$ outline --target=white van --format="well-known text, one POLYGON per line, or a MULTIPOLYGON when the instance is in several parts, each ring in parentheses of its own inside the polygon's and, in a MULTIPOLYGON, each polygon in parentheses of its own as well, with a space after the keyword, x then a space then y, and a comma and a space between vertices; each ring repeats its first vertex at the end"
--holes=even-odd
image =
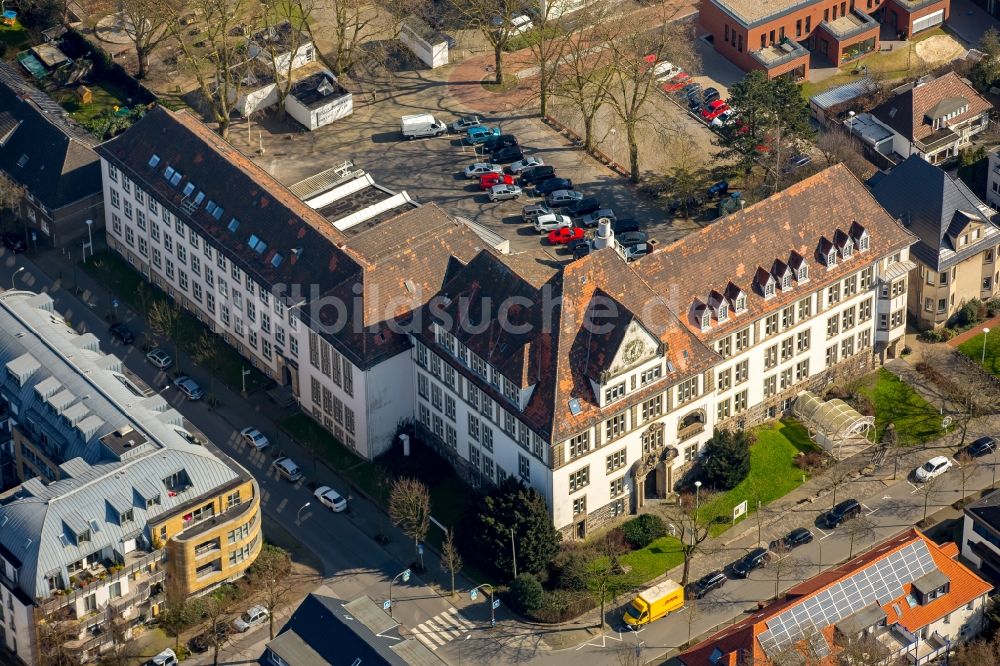
POLYGON ((522 34, 533 29, 533 24, 530 18, 526 15, 521 15, 513 16, 510 21, 510 34, 522 34))
POLYGON ((153 657, 153 658, 145 662, 144 666, 177 666, 178 662, 177 656, 172 649, 167 648, 153 657))

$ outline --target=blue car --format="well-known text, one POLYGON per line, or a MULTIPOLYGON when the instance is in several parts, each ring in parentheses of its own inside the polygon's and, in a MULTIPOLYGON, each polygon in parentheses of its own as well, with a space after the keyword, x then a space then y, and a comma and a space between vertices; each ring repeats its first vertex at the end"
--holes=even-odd
POLYGON ((476 145, 483 143, 491 139, 501 135, 501 130, 497 127, 476 126, 468 129, 466 133, 466 139, 469 144, 476 145))

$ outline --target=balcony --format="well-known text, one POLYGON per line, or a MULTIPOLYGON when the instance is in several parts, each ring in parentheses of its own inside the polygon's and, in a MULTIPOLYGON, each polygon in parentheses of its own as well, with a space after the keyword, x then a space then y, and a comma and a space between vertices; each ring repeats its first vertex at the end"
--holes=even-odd
POLYGON ((682 425, 677 434, 678 441, 682 442, 702 434, 705 430, 705 424, 699 421, 686 425, 682 425))
POLYGON ((879 641, 889 649, 892 659, 905 658, 908 663, 917 666, 928 663, 948 653, 952 643, 935 631, 926 639, 922 639, 895 623, 878 636, 879 641))
POLYGON ((163 571, 160 565, 166 558, 163 549, 150 553, 136 551, 125 556, 124 560, 117 569, 113 564, 110 569, 105 565, 99 565, 99 573, 92 569, 74 575, 77 584, 73 588, 54 594, 40 604, 40 608, 43 613, 48 614, 66 606, 74 605, 78 599, 89 594, 98 587, 111 584, 129 577, 130 586, 147 581, 163 580, 163 571))
POLYGON ((767 69, 771 69, 804 58, 808 62, 810 52, 800 44, 788 38, 786 38, 780 42, 755 51, 749 52, 751 56, 767 69))
POLYGON ((831 21, 823 21, 820 25, 823 29, 839 41, 843 41, 873 31, 877 34, 880 28, 880 24, 869 16, 856 10, 831 21))
POLYGON ((212 531, 225 524, 238 521, 242 518, 256 511, 258 504, 258 499, 256 493, 253 498, 223 512, 200 520, 192 520, 188 522, 183 530, 171 539, 181 543, 185 543, 212 531))

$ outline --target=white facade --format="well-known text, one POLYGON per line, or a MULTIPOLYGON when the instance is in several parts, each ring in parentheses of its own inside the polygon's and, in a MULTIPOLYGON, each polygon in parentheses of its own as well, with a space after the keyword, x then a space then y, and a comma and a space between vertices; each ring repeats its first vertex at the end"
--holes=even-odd
POLYGON ((332 95, 322 105, 310 107, 302 104, 299 100, 292 95, 286 97, 284 106, 289 115, 309 130, 314 130, 353 114, 353 97, 349 92, 338 95, 332 95))
POLYGON ((400 22, 399 40, 405 46, 425 64, 432 69, 449 64, 449 51, 447 42, 428 26, 417 19, 411 18, 400 22))
POLYGON ((13 579, 8 576, 17 573, 10 563, 2 561, 6 573, 0 580, 0 644, 28 664, 34 663, 37 658, 34 636, 35 627, 34 616, 34 605, 26 602, 22 595, 12 585, 13 579))

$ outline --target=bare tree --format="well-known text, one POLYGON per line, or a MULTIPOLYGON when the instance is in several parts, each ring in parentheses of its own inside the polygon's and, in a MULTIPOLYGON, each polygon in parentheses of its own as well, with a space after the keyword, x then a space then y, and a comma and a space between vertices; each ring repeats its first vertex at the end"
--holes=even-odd
POLYGON ((567 48, 572 32, 564 22, 561 15, 554 11, 558 4, 554 2, 543 2, 544 9, 537 17, 535 26, 539 33, 539 38, 531 43, 530 49, 538 70, 539 113, 544 119, 548 112, 548 100, 557 77, 563 56, 567 48))
POLYGON ((942 477, 933 477, 920 483, 919 490, 923 498, 923 514, 922 521, 926 521, 931 499, 932 496, 936 493, 939 480, 942 477))
POLYGON ((40 619, 37 625, 38 639, 37 666, 75 666, 80 663, 79 655, 71 652, 67 647, 67 643, 79 637, 73 628, 75 623, 65 612, 66 609, 61 609, 47 617, 40 619))
POLYGON ((774 555, 769 563, 767 567, 774 576, 774 599, 778 600, 780 591, 780 585, 783 580, 786 582, 795 576, 799 575, 805 569, 805 563, 801 560, 790 555, 788 549, 783 546, 781 546, 774 551, 774 555))
POLYGON ((452 529, 449 529, 442 544, 440 565, 442 570, 450 574, 451 588, 451 596, 455 598, 456 592, 455 577, 461 571, 463 564, 462 559, 454 540, 454 533, 452 529))
POLYGON ((993 634, 993 636, 964 643, 949 657, 948 663, 952 666, 981 666, 1000 663, 1000 633, 993 634))
POLYGON ((615 649, 615 655, 618 666, 645 666, 646 661, 643 657, 642 645, 639 641, 638 635, 636 635, 636 641, 635 645, 631 645, 623 640, 615 649))
POLYGON ((960 478, 961 484, 961 497, 960 501, 964 504, 966 495, 967 482, 977 473, 980 467, 980 463, 978 459, 970 455, 967 450, 963 449, 956 457, 957 465, 957 472, 960 478))
POLYGON ((403 478, 395 481, 390 491, 389 506, 389 514, 394 524, 400 527, 407 536, 413 539, 415 551, 419 552, 419 542, 425 538, 430 525, 430 498, 427 486, 419 480, 411 478, 403 478))
MULTIPOLYGON (((362 39, 372 31, 374 23, 380 16, 377 6, 364 0, 317 0, 322 3, 315 9, 328 8, 329 28, 334 37, 333 53, 328 55, 317 49, 318 58, 339 78, 348 73, 355 64, 362 39)), ((316 43, 313 22, 305 22, 304 26, 311 40, 316 43)), ((315 0, 290 0, 301 5, 315 0)))
POLYGON ((566 100, 575 111, 580 114, 583 126, 584 151, 593 153, 595 144, 594 127, 597 115, 608 102, 611 80, 615 73, 612 54, 605 46, 608 40, 613 39, 613 30, 618 24, 603 22, 604 14, 595 14, 594 19, 599 23, 586 34, 582 31, 571 34, 564 47, 563 65, 556 70, 553 91, 554 96, 566 100), (597 38, 598 30, 602 36, 597 38))
POLYGON ((274 623, 276 611, 284 605, 295 586, 297 581, 292 572, 291 559, 287 551, 271 544, 265 544, 256 559, 248 570, 248 577, 255 590, 261 595, 262 604, 268 611, 269 634, 273 641, 275 634, 275 627, 274 623))
POLYGON ((149 57, 153 52, 170 34, 166 27, 168 22, 172 20, 176 21, 181 6, 178 0, 118 0, 118 5, 124 24, 124 31, 132 43, 137 57, 138 67, 136 78, 141 79, 145 78, 149 64, 149 57))
POLYGON ((279 117, 284 118, 285 110, 284 103, 291 90, 293 83, 293 71, 299 63, 297 57, 299 51, 307 42, 307 29, 314 7, 314 0, 264 0, 263 29, 255 35, 254 45, 262 50, 267 57, 269 72, 274 81, 279 117))
POLYGON ((15 210, 20 204, 25 195, 25 188, 21 185, 13 180, 4 173, 0 172, 0 210, 15 210))
POLYGON ((195 362, 208 368, 210 385, 209 402, 209 407, 215 407, 218 403, 215 390, 215 378, 220 368, 221 358, 217 338, 207 330, 203 330, 194 345, 192 355, 195 362))
POLYGON ((493 51, 495 72, 494 83, 499 84, 504 82, 503 54, 516 35, 511 20, 524 12, 526 4, 523 0, 451 0, 453 9, 457 15, 463 18, 469 27, 479 31, 493 51))
POLYGON ((621 530, 612 530, 605 534, 598 546, 599 557, 596 564, 591 569, 591 575, 590 587, 600 606, 600 620, 599 625, 602 632, 606 629, 606 604, 627 589, 627 585, 621 575, 623 571, 619 559, 621 555, 627 551, 628 547, 621 530))
POLYGON ((849 558, 853 557, 854 553, 855 547, 860 541, 866 538, 870 538, 874 539, 876 532, 876 526, 867 516, 859 516, 845 522, 842 530, 848 534, 849 538, 849 558))
POLYGON ((839 650, 837 654, 837 664, 844 666, 860 666, 870 664, 887 664, 891 653, 888 647, 877 638, 873 633, 863 632, 859 635, 850 637, 844 637, 839 632, 835 632, 835 640, 839 650))
POLYGON ((827 480, 827 487, 832 490, 831 508, 835 507, 837 503, 838 490, 845 486, 849 482, 853 476, 853 471, 849 469, 833 469, 829 474, 827 480))
POLYGON ((614 72, 610 82, 609 102, 619 120, 624 127, 629 157, 630 180, 636 184, 640 181, 639 163, 639 125, 647 118, 649 111, 646 102, 657 84, 655 69, 655 63, 665 60, 677 65, 681 64, 690 70, 699 59, 693 45, 693 29, 689 24, 669 21, 677 10, 671 4, 661 4, 663 26, 651 32, 622 30, 622 37, 609 42, 609 46, 614 54, 614 72))
POLYGON ((163 339, 173 341, 174 345, 176 367, 180 370, 179 347, 177 341, 177 335, 181 314, 177 306, 165 299, 160 299, 155 301, 147 312, 147 320, 149 328, 158 336, 163 339))
POLYGON ((141 655, 141 651, 137 642, 129 638, 129 621, 119 616, 111 616, 104 626, 110 641, 110 647, 101 653, 101 663, 105 666, 128 666, 136 662, 141 655))
POLYGON ((180 50, 182 64, 196 79, 198 87, 221 136, 227 139, 232 114, 239 100, 242 88, 242 78, 237 67, 246 62, 245 33, 258 22, 252 11, 258 7, 247 0, 190 0, 181 6, 198 14, 201 28, 192 30, 184 26, 176 15, 166 22, 166 28, 180 50))
POLYGON ((227 614, 231 611, 232 600, 224 591, 220 590, 199 599, 197 603, 203 618, 207 620, 207 627, 204 633, 206 641, 212 650, 212 666, 219 666, 219 653, 228 641, 229 633, 218 628, 227 622, 227 614))
POLYGON ((168 636, 175 637, 175 651, 180 649, 180 636, 182 632, 197 622, 200 611, 195 602, 189 602, 186 598, 168 595, 166 608, 162 610, 158 616, 158 622, 168 636))

